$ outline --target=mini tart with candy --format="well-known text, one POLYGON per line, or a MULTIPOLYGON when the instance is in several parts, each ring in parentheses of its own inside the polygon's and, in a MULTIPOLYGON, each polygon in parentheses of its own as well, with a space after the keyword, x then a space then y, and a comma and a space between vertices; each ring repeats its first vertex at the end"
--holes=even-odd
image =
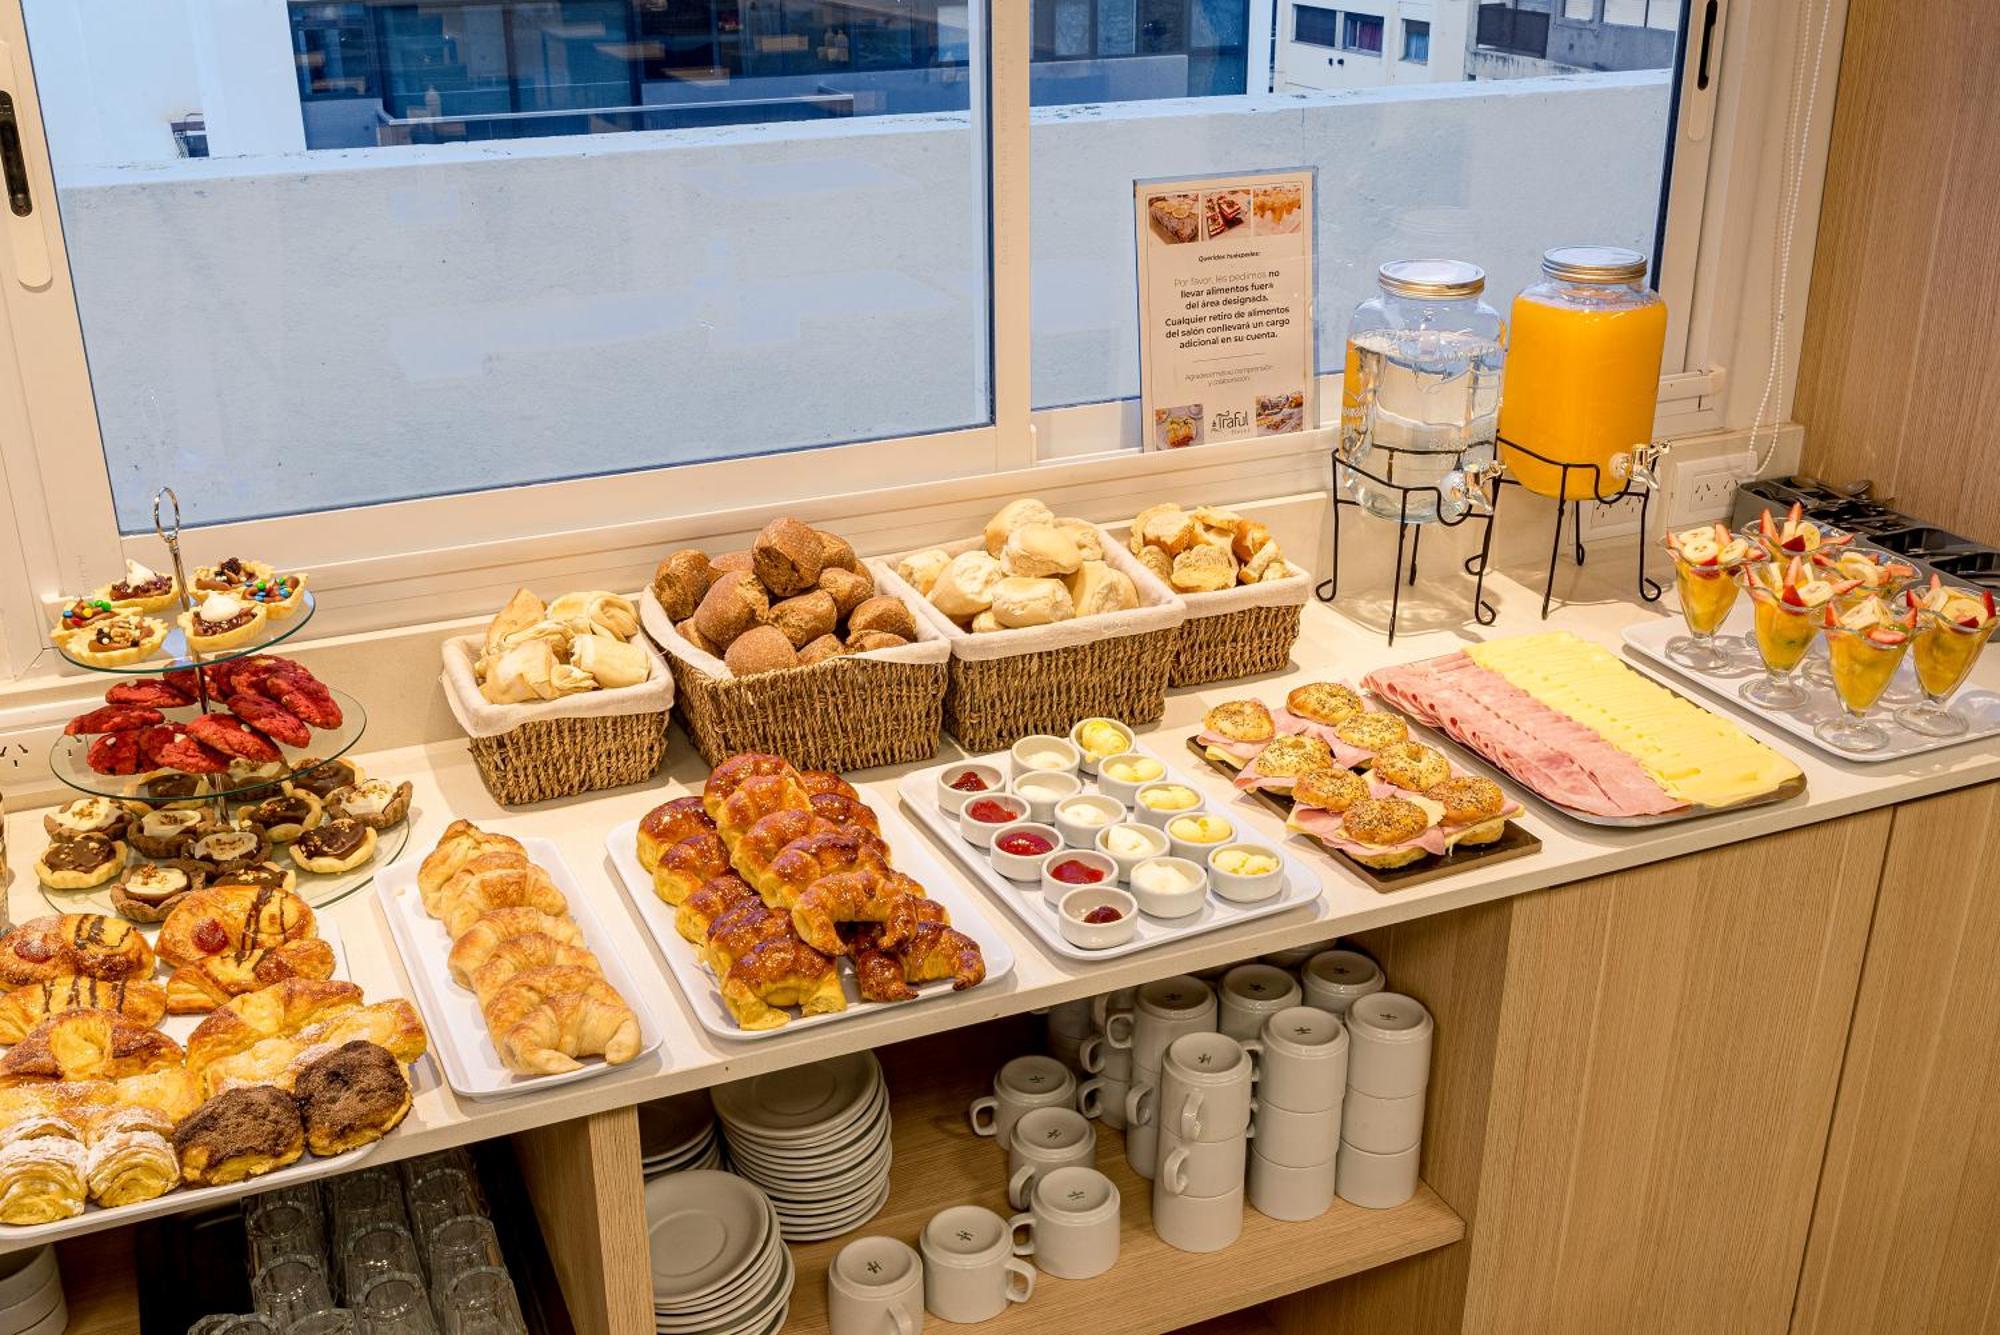
POLYGON ((236 808, 235 817, 239 827, 260 830, 271 842, 281 844, 293 842, 303 834, 319 825, 324 817, 322 801, 314 794, 293 789, 287 785, 278 793, 236 808))
POLYGON ((202 886, 205 880, 202 872, 184 866, 148 863, 136 863, 126 869, 110 892, 111 901, 120 916, 131 922, 149 924, 161 922, 186 895, 202 886))
POLYGON ((370 779, 337 789, 326 798, 326 811, 330 817, 351 819, 373 830, 384 830, 402 822, 408 814, 414 788, 408 780, 395 785, 380 779, 370 779))
POLYGON ((351 818, 341 817, 322 821, 317 827, 303 833, 291 846, 292 860, 303 870, 324 874, 342 873, 363 865, 375 854, 377 843, 376 831, 351 818))
POLYGON ((58 646, 74 661, 93 667, 121 667, 138 663, 159 652, 169 631, 166 623, 156 618, 126 611, 116 611, 108 616, 95 618, 72 631, 59 633, 58 646))
POLYGON ((191 610, 180 614, 178 619, 192 649, 198 652, 220 652, 250 643, 264 630, 268 614, 264 606, 248 600, 239 592, 218 591, 209 593, 191 610))
POLYGON ((306 578, 303 574, 286 574, 260 578, 240 590, 242 596, 265 607, 271 619, 286 619, 303 608, 306 578))
POLYGON ((194 580, 194 592, 198 595, 216 591, 241 591, 260 580, 269 580, 275 576, 275 569, 267 563, 230 556, 215 565, 197 567, 194 580))
POLYGON ((128 558, 124 577, 97 590, 91 597, 105 601, 124 611, 155 613, 168 611, 178 606, 181 591, 178 579, 172 574, 162 574, 128 558))
POLYGON ((129 854, 128 846, 122 841, 113 839, 101 834, 87 833, 62 836, 52 840, 34 865, 37 876, 44 885, 57 890, 78 890, 94 888, 116 877, 126 864, 129 854))
POLYGON ((203 806, 190 807, 173 807, 147 812, 134 819, 124 834, 132 848, 143 856, 162 859, 176 859, 184 856, 192 843, 215 828, 213 818, 203 806))
POLYGON ((119 616, 122 611, 106 599, 94 595, 69 601, 59 610, 57 620, 50 632, 50 641, 60 647, 66 647, 70 638, 90 625, 119 616))
POLYGON ((51 838, 88 833, 101 834, 113 839, 123 838, 137 815, 145 809, 141 806, 101 796, 87 796, 70 801, 43 816, 44 828, 51 838))

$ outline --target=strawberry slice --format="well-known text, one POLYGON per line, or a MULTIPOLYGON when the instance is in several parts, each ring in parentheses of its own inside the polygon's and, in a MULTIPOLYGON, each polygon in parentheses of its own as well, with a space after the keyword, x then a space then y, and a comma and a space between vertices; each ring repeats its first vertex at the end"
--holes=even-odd
POLYGON ((1866 638, 1875 644, 1887 647, 1893 647, 1901 644, 1908 639, 1908 633, 1898 627, 1886 626, 1876 626, 1866 632, 1866 638))
POLYGON ((1766 507, 1759 519, 1759 531, 1765 538, 1774 543, 1779 542, 1781 536, 1777 525, 1769 509, 1766 507))

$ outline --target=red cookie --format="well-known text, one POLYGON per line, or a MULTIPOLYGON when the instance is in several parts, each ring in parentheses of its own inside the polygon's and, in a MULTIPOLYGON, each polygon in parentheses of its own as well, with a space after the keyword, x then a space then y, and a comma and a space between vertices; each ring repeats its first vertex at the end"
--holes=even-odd
POLYGON ((65 735, 72 736, 130 731, 164 722, 164 717, 157 708, 117 705, 108 705, 75 717, 65 726, 65 735))
POLYGON ((310 728, 294 714, 260 696, 251 695, 246 692, 231 697, 227 703, 231 712, 278 742, 297 747, 307 747, 311 742, 310 728))
POLYGON ((97 773, 122 776, 136 774, 140 769, 139 732, 127 731, 99 736, 90 744, 86 759, 91 769, 97 773))
POLYGON ((332 729, 340 727, 343 721, 343 714, 330 692, 315 680, 308 683, 284 683, 278 701, 284 708, 316 729, 332 729))
POLYGON ((165 765, 188 773, 201 774, 223 773, 228 769, 228 757, 206 746, 190 736, 177 736, 160 749, 160 760, 165 765))
POLYGON ((162 750, 174 740, 185 736, 184 731, 180 726, 170 723, 141 729, 137 736, 139 753, 148 768, 163 768, 169 763, 162 758, 162 750))
POLYGON ((109 704, 150 707, 162 710, 189 706, 197 702, 190 682, 190 693, 184 695, 178 686, 163 679, 143 679, 118 683, 106 691, 105 698, 109 704))
POLYGON ((261 763, 278 760, 281 753, 271 741, 234 716, 209 714, 188 721, 186 728, 191 738, 226 755, 261 763))

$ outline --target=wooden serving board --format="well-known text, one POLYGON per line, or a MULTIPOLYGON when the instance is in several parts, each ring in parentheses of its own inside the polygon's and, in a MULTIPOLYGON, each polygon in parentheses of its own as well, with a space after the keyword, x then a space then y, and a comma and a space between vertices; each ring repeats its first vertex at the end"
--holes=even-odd
MULTIPOLYGON (((1443 856, 1427 854, 1417 862, 1391 869, 1379 869, 1367 866, 1340 852, 1339 861, 1377 892, 1385 893, 1426 883, 1474 867, 1535 853, 1542 848, 1541 840, 1509 817, 1501 837, 1490 843, 1452 850, 1443 856)), ((1282 818, 1289 818, 1294 804, 1289 795, 1261 789, 1245 792, 1282 818)), ((1233 781, 1239 772, 1212 760, 1194 736, 1186 739, 1187 748, 1204 764, 1233 781)), ((1337 852, 1304 835, 1305 842, 1327 856, 1334 856, 1337 852)))

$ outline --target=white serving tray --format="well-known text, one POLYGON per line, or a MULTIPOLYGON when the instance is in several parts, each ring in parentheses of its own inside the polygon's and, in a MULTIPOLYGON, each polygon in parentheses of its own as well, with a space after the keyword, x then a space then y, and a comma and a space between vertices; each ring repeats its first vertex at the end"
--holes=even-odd
POLYGON ((518 1075, 505 1068, 493 1044, 475 995, 452 980, 447 962, 451 943, 442 923, 425 913, 416 879, 422 857, 411 857, 381 870, 375 889, 429 1031, 431 1044, 450 1087, 461 1096, 476 1099, 495 1098, 542 1090, 629 1068, 662 1044, 662 1031, 647 1002, 648 993, 628 965, 615 934, 597 914, 590 896, 582 891, 552 840, 519 836, 528 857, 545 870, 568 902, 569 913, 583 934, 584 945, 597 957, 606 980, 619 992, 638 1020, 643 1045, 632 1061, 615 1067, 598 1058, 587 1059, 577 1071, 543 1075, 518 1075))
MULTIPOLYGON (((1984 652, 1967 682, 1950 700, 1951 709, 1968 717, 1970 731, 1954 738, 1931 738, 1898 725, 1890 708, 1880 706, 1869 716, 1881 724, 1891 739, 1882 750, 1867 753, 1849 752, 1825 744, 1814 733, 1815 725, 1842 712, 1832 688, 1799 675, 1794 678, 1809 692, 1808 704, 1794 713, 1769 710, 1746 701, 1737 692, 1741 684, 1762 675, 1762 669, 1709 674, 1685 667, 1667 656, 1665 644, 1686 632, 1681 621, 1661 618, 1625 628, 1622 638, 1632 654, 1693 684, 1738 712, 1798 738, 1822 755, 1859 764, 1903 759, 2000 734, 2000 652, 1984 652)), ((1718 638, 1739 637, 1752 633, 1753 616, 1741 599, 1718 633, 1718 638)), ((1907 655, 1891 684, 1891 690, 1916 690, 1915 670, 1907 655)))
MULTIPOLYGON (((721 999, 716 979, 696 956, 693 945, 681 937, 675 926, 676 909, 655 894, 652 878, 637 858, 636 838, 638 819, 616 826, 606 837, 606 853, 626 894, 645 923, 697 1021, 711 1035, 733 1041, 756 1041, 953 995, 950 980, 939 980, 917 986, 918 997, 902 1002, 869 1002, 860 1000, 851 968, 840 970, 848 1008, 842 1012, 795 1018, 774 1029, 747 1031, 738 1026, 721 999)), ((923 885, 927 894, 949 912, 952 926, 979 944, 987 970, 983 981, 968 992, 991 985, 1014 970, 1015 956, 976 900, 925 847, 923 840, 888 813, 877 810, 884 840, 889 844, 894 867, 923 885)))
MULTIPOLYGON (((944 813, 937 804, 936 787, 940 772, 968 762, 956 761, 907 775, 898 786, 903 805, 992 897, 998 900, 1052 952, 1077 960, 1099 960, 1132 954, 1287 911, 1317 901, 1322 891, 1320 877, 1287 848, 1271 843, 1284 868, 1284 882, 1278 894, 1257 903, 1237 904, 1210 893, 1199 912, 1169 922, 1139 914, 1136 935, 1122 945, 1098 950, 1082 950, 1062 936, 1055 908, 1047 903, 1039 882, 1015 882, 998 874, 987 855, 963 839, 955 818, 944 813)), ((1163 781, 1179 782, 1201 793, 1204 788, 1169 764, 1163 781)), ((1008 755, 998 753, 971 759, 1008 772, 1008 755)), ((1097 791, 1092 777, 1079 773, 1086 794, 1097 791)), ((1133 750, 1154 754, 1136 745, 1133 750)))

